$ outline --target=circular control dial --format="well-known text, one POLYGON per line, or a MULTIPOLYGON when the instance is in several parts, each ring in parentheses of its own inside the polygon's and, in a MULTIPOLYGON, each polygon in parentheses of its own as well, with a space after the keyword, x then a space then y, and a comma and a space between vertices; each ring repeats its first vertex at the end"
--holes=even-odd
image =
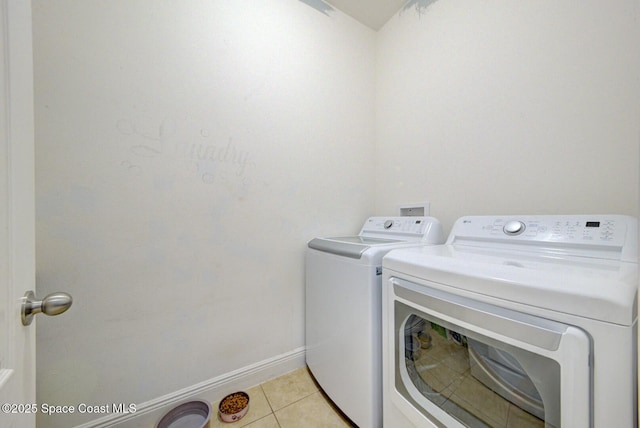
POLYGON ((526 227, 524 223, 520 221, 514 220, 515 221, 510 221, 505 224, 503 228, 503 230, 505 234, 514 236, 523 233, 526 228, 526 227))
POLYGON ((388 220, 384 222, 384 228, 387 229, 391 228, 393 224, 393 220, 388 220))

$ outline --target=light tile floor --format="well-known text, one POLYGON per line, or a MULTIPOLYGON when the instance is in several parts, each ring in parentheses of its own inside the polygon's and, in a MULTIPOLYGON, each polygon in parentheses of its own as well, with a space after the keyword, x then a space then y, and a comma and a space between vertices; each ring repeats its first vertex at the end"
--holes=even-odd
MULTIPOLYGON (((220 421, 217 417, 211 421, 210 427, 283 428, 298 428, 302 426, 309 428, 355 427, 335 406, 324 394, 312 377, 309 371, 306 367, 294 371, 269 381, 248 390, 250 400, 249 411, 241 420, 233 423, 227 423, 220 421)), ((213 403, 213 409, 217 409, 219 402, 213 403)))

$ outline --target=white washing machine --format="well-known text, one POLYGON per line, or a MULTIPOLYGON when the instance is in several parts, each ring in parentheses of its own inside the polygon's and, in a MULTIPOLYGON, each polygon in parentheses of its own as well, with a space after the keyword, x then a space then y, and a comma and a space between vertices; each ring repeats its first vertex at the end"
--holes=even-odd
POLYGON ((362 428, 382 427, 381 298, 381 261, 384 254, 393 249, 418 245, 441 244, 445 239, 440 222, 432 217, 373 217, 366 220, 358 236, 313 239, 308 244, 305 260, 306 268, 306 362, 318 383, 335 404, 355 423, 362 428))
POLYGON ((566 216, 479 216, 460 218, 455 224, 445 245, 394 250, 383 258, 383 394, 385 428, 403 427, 507 427, 628 428, 637 426, 637 316, 636 305, 638 281, 637 219, 631 217, 611 215, 570 215, 566 216))

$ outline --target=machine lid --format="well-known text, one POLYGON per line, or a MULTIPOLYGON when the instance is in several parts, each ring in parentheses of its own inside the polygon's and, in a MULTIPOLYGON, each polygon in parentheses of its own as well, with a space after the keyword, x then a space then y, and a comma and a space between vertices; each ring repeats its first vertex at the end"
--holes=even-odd
POLYGON ((368 218, 357 236, 347 236, 312 239, 308 244, 309 248, 337 255, 358 259, 369 249, 388 245, 409 243, 442 244, 445 240, 440 222, 436 218, 425 216, 403 216, 399 217, 372 217, 368 218))
POLYGON ((398 240, 390 239, 371 238, 359 236, 347 236, 343 237, 323 238, 315 238, 308 243, 308 247, 317 250, 333 254, 339 255, 356 259, 360 259, 365 252, 372 247, 383 245, 387 245, 395 243, 406 242, 398 240))
POLYGON ((636 317, 636 300, 638 277, 638 263, 623 262, 612 260, 515 251, 508 249, 479 248, 462 245, 446 245, 400 249, 389 252, 383 259, 383 268, 389 271, 392 276, 404 277, 409 276, 428 281, 431 285, 455 293, 462 289, 465 295, 474 294, 481 300, 485 296, 554 311, 627 326, 632 324, 636 317))

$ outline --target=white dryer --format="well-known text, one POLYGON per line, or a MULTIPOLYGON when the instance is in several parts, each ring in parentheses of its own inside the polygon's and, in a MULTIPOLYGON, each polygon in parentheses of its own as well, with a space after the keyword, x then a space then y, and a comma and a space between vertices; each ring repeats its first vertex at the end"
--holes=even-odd
POLYGON ((391 251, 383 260, 383 363, 384 427, 507 427, 516 426, 578 428, 631 428, 637 426, 637 293, 638 281, 637 220, 633 217, 610 215, 568 216, 477 216, 460 218, 455 224, 445 245, 391 251))
POLYGON ((381 258, 392 249, 419 245, 442 244, 445 239, 440 222, 432 217, 373 217, 367 219, 357 236, 312 239, 308 244, 305 260, 306 270, 306 362, 318 383, 335 404, 357 425, 364 428, 382 427, 381 284, 381 258))

